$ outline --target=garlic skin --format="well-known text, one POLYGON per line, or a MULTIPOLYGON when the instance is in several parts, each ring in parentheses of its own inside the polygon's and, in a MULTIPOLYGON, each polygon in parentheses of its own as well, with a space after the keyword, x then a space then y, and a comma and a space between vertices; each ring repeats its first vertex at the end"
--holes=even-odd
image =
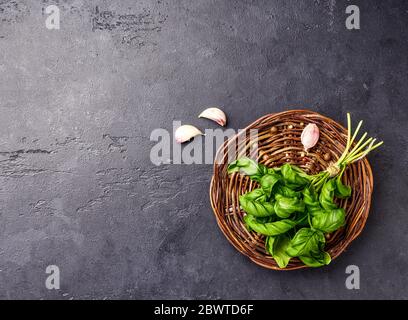
POLYGON ((214 107, 210 108, 208 108, 201 113, 198 117, 201 118, 206 118, 214 121, 217 123, 222 126, 225 126, 227 122, 226 115, 221 109, 214 107))
POLYGON ((311 148, 315 146, 319 139, 320 134, 319 129, 316 124, 309 123, 303 130, 301 136, 301 142, 303 145, 306 152, 311 148))
POLYGON ((188 141, 194 137, 199 135, 203 135, 203 133, 197 128, 191 125, 183 125, 176 129, 174 136, 175 134, 175 139, 177 143, 183 143, 187 141, 188 141))

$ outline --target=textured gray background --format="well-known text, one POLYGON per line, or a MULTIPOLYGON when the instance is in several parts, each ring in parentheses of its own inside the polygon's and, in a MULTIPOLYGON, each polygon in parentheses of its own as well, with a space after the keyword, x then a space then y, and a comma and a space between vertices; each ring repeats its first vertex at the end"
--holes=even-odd
POLYGON ((316 299, 408 298, 407 136, 408 68, 408 1, 402 1, 189 1, 14 1, 0 0, 0 298, 163 298, 316 299), (218 128, 214 123, 196 118, 203 106, 221 105, 229 116, 229 128, 241 128, 264 114, 292 108, 311 108, 344 123, 346 111, 352 111, 354 119, 364 119, 367 131, 385 140, 385 146, 370 157, 375 176, 375 189, 371 213, 364 232, 343 255, 326 268, 288 272, 272 272, 256 266, 230 246, 216 225, 207 195, 212 168, 208 165, 169 165, 156 167, 150 161, 150 133, 156 128, 171 129, 173 119, 205 128, 218 128), (349 31, 344 27, 346 5, 359 4, 361 12, 361 31, 349 31), (48 291, 44 286, 46 265, 57 264, 61 270, 61 291, 48 291), (44 7, 55 3, 61 8, 61 31, 46 30, 44 7), (361 272, 361 290, 352 292, 345 288, 345 267, 351 264, 359 265, 361 272))

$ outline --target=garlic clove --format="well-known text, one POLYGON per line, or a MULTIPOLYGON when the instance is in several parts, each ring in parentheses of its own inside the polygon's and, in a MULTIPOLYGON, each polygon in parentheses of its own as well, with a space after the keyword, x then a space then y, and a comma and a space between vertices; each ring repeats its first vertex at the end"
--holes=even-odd
POLYGON ((175 139, 177 143, 182 143, 188 141, 194 137, 199 135, 203 135, 203 133, 197 128, 191 125, 183 125, 176 129, 175 134, 175 139))
POLYGON ((316 124, 309 123, 303 130, 301 136, 301 142, 303 145, 306 152, 311 148, 315 146, 319 139, 320 134, 319 129, 316 124))
POLYGON ((206 118, 214 121, 220 125, 223 126, 225 126, 227 121, 226 116, 226 115, 221 109, 214 107, 210 107, 212 108, 208 108, 201 113, 198 117, 201 118, 206 118))

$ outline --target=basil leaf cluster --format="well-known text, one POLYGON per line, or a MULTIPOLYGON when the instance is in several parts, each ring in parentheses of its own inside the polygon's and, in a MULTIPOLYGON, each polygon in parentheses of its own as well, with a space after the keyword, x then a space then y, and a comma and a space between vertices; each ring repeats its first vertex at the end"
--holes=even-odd
POLYGON ((297 257, 306 265, 312 267, 319 267, 331 263, 331 257, 325 250, 326 239, 325 234, 332 233, 345 225, 346 217, 345 211, 335 203, 335 198, 348 198, 351 194, 351 188, 343 183, 340 176, 325 179, 319 191, 315 190, 312 183, 313 176, 309 175, 300 168, 287 163, 278 168, 269 168, 248 158, 241 158, 230 164, 228 168, 228 173, 241 172, 257 183, 259 187, 239 197, 240 206, 245 213, 243 220, 248 230, 265 236, 265 249, 273 258, 280 268, 284 268, 289 264, 291 259, 297 257))

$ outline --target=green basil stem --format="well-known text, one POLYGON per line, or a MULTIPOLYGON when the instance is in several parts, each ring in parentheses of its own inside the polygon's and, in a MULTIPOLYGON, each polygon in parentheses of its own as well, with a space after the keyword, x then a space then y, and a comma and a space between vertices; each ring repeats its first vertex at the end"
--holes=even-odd
POLYGON ((312 183, 314 187, 316 190, 320 190, 320 189, 330 176, 328 172, 322 172, 322 174, 317 176, 315 180, 312 183))
POLYGON ((340 172, 338 177, 340 177, 341 178, 346 168, 346 166, 343 166, 341 170, 341 172, 340 172))
POLYGON ((309 225, 312 226, 312 222, 310 217, 310 213, 308 210, 307 215, 307 217, 309 225))
POLYGON ((357 137, 359 131, 364 121, 359 122, 353 134, 352 133, 351 117, 350 113, 347 113, 347 124, 348 128, 347 135, 347 141, 346 146, 342 154, 336 163, 332 163, 326 170, 317 174, 312 177, 311 183, 317 191, 321 188, 328 179, 334 177, 341 177, 342 176, 347 165, 362 159, 370 152, 382 145, 383 143, 382 141, 374 145, 376 139, 370 138, 366 139, 367 135, 367 132, 364 133, 355 145, 351 148, 353 144, 357 137))
POLYGON ((346 159, 359 152, 370 143, 373 139, 374 138, 368 138, 365 142, 360 145, 359 145, 364 139, 367 134, 366 132, 356 145, 347 155, 345 159, 346 159))
MULTIPOLYGON (((346 156, 348 151, 351 146, 351 141, 352 143, 351 136, 351 117, 349 113, 347 113, 347 122, 348 126, 347 137, 347 141, 345 149, 341 157, 339 158, 337 163, 341 163, 346 156)), ((353 138, 355 138, 355 135, 353 135, 353 138)), ((356 134, 358 131, 359 130, 356 130, 356 134)), ((356 128, 359 129, 359 126, 356 128)), ((360 122, 361 124, 361 121, 360 122)))
POLYGON ((351 155, 347 157, 347 162, 350 163, 361 159, 365 157, 368 153, 382 145, 383 143, 382 141, 374 145, 374 143, 376 140, 377 139, 373 139, 367 149, 363 151, 358 153, 356 152, 351 155))

